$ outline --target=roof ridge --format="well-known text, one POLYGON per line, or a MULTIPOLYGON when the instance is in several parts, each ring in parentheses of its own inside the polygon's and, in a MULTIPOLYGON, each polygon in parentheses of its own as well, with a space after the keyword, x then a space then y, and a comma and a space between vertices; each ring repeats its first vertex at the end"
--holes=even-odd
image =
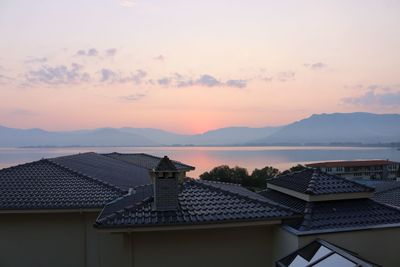
POLYGON ((306 193, 314 194, 314 190, 316 186, 317 182, 318 176, 320 173, 318 170, 314 170, 308 183, 307 190, 306 188, 306 193))
POLYGON ((312 222, 312 212, 314 205, 314 203, 312 202, 306 202, 306 204, 303 213, 303 219, 301 225, 299 226, 299 230, 309 229, 307 228, 310 226, 310 222, 312 222))
POLYGON ((43 159, 43 160, 48 162, 71 173, 75 174, 84 178, 87 179, 91 180, 99 184, 101 184, 109 187, 115 190, 117 190, 121 192, 125 192, 127 191, 115 185, 111 184, 99 179, 93 177, 83 173, 77 171, 67 167, 59 163, 54 161, 51 159, 43 159))
POLYGON ((200 180, 198 181, 203 181, 212 183, 219 184, 231 185, 240 187, 244 188, 241 184, 228 182, 217 181, 211 180, 200 180))
POLYGON ((380 202, 372 198, 370 200, 374 202, 376 203, 374 204, 382 205, 388 208, 393 209, 399 212, 400 211, 400 207, 394 206, 386 203, 380 202))
MULTIPOLYGON (((154 198, 155 197, 151 196, 143 199, 137 202, 135 202, 128 206, 125 206, 120 209, 114 211, 106 216, 102 217, 100 217, 103 212, 103 211, 100 212, 96 220, 95 225, 99 224, 97 223, 109 219, 110 219, 117 216, 120 213, 126 211, 130 211, 138 208, 145 204, 154 198)), ((134 194, 133 193, 129 193, 116 199, 112 201, 107 203, 103 208, 103 210, 104 210, 106 206, 107 206, 130 196, 134 194)))

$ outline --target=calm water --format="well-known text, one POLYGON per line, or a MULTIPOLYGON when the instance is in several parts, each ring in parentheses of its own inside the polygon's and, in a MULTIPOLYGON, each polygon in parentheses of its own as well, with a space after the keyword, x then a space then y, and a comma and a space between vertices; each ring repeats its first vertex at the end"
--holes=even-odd
POLYGON ((41 159, 77 153, 91 151, 103 153, 115 152, 126 153, 147 153, 159 156, 167 155, 176 160, 195 166, 196 170, 189 173, 190 176, 195 177, 204 172, 216 166, 224 164, 232 166, 240 166, 248 168, 250 172, 255 168, 261 168, 267 165, 283 170, 297 164, 302 164, 320 161, 345 160, 366 159, 388 159, 396 161, 400 161, 400 151, 392 148, 366 148, 344 147, 121 147, 81 147, 77 148, 0 148, 0 168, 8 167, 14 165, 41 159))

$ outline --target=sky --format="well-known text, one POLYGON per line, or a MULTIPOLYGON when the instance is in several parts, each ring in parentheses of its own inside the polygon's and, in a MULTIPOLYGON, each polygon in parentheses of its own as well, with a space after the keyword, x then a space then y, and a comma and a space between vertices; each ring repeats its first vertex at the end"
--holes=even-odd
POLYGON ((227 126, 244 126, 257 127, 283 125, 319 113, 347 112, 400 113, 400 1, 373 0, 308 0, 278 1, 256 0, 204 0, 200 1, 178 0, 40 0, 0 0, 0 125, 21 128, 41 128, 49 130, 70 130, 103 127, 145 127, 158 128, 179 133, 198 133, 227 126))

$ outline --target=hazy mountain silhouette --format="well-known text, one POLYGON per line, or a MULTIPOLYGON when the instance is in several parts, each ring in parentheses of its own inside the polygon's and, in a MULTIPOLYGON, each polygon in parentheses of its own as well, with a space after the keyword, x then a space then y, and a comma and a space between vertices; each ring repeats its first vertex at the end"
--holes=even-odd
POLYGON ((253 143, 267 144, 286 143, 333 143, 337 142, 344 143, 377 143, 400 142, 400 114, 376 114, 357 112, 355 113, 340 113, 313 115, 311 117, 295 122, 284 127, 278 131, 262 139, 254 140, 253 143))
POLYGON ((311 115, 311 117, 280 127, 265 127, 261 128, 241 127, 232 127, 217 129, 200 134, 190 135, 178 134, 154 128, 102 128, 90 130, 84 130, 57 132, 47 131, 40 129, 17 129, 0 126, 0 147, 38 146, 147 146, 170 145, 249 145, 307 144, 352 143, 379 143, 400 142, 400 114, 392 114, 350 113, 334 113, 330 114, 311 115))

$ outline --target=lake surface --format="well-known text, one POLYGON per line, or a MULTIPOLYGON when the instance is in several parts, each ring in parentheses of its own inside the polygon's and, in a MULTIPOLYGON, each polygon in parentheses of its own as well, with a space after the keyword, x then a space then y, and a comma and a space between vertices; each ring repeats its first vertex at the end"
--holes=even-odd
POLYGON ((3 168, 44 158, 48 158, 72 154, 92 151, 102 153, 118 152, 123 153, 146 153, 161 156, 167 155, 171 158, 196 167, 196 170, 188 173, 189 176, 196 177, 202 173, 211 169, 216 166, 224 164, 231 166, 239 166, 247 168, 250 172, 255 168, 261 168, 267 165, 275 167, 282 171, 295 165, 321 161, 348 160, 367 159, 387 159, 395 161, 400 161, 400 151, 394 148, 338 147, 79 147, 77 148, 0 148, 0 168, 3 168))

